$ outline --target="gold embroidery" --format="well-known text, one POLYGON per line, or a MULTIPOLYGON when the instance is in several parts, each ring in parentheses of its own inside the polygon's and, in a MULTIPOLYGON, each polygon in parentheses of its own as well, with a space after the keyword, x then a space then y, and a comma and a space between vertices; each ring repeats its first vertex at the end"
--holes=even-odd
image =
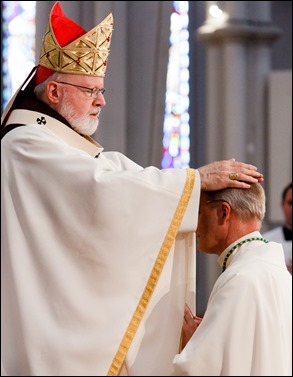
POLYGON ((194 186, 195 178, 195 170, 191 169, 187 169, 187 176, 184 188, 174 216, 159 253, 149 279, 136 309, 130 322, 116 354, 108 371, 108 376, 116 376, 118 375, 127 353, 136 332, 144 314, 165 263, 177 234, 185 212, 194 186))
POLYGON ((91 30, 67 45, 63 47, 60 46, 54 34, 52 25, 51 24, 51 15, 43 40, 42 47, 39 59, 39 65, 58 72, 94 76, 99 76, 104 77, 106 72, 108 56, 110 52, 110 46, 113 29, 113 16, 111 12, 104 20, 91 30))

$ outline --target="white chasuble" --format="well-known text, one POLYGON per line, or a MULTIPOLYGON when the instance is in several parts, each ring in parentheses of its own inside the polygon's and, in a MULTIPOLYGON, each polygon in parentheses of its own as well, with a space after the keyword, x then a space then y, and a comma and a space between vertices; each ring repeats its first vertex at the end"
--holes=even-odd
MULTIPOLYGON (((1 362, 8 375, 91 376, 122 375, 169 375, 173 368, 172 361, 179 348, 181 327, 185 301, 194 307, 195 293, 195 239, 200 191, 200 178, 197 169, 172 169, 160 170, 154 167, 143 168, 118 152, 103 152, 97 147, 99 155, 96 159, 84 148, 56 133, 49 125, 55 122, 45 116, 47 124, 29 124, 9 131, 2 140, 1 179, 2 230, 1 247, 1 362)), ((56 121, 61 128, 66 126, 56 121)))

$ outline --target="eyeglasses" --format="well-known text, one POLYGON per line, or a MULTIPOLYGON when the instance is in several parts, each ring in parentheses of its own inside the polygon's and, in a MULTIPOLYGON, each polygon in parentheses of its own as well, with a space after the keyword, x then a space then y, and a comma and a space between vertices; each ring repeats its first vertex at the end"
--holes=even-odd
POLYGON ((87 97, 87 98, 91 98, 95 99, 99 97, 100 92, 103 96, 106 90, 105 88, 96 88, 98 87, 91 88, 82 86, 69 83, 65 82, 56 82, 58 83, 75 87, 82 89, 84 89, 83 94, 84 92, 87 97))

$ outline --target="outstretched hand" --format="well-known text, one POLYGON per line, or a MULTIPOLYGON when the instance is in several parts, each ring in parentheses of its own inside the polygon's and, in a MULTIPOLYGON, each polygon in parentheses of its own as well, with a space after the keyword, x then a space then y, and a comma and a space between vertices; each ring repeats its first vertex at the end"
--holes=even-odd
POLYGON ((229 160, 225 160, 213 162, 202 167, 198 169, 200 174, 201 180, 201 191, 211 191, 223 189, 229 187, 245 188, 249 188, 251 183, 263 182, 263 175, 257 171, 257 168, 253 165, 235 161, 235 159, 231 159, 229 160))

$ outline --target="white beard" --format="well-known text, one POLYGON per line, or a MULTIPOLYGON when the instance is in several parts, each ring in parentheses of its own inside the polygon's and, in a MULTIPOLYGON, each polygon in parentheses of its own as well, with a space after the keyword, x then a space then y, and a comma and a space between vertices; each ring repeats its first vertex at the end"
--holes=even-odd
POLYGON ((69 123, 74 130, 80 134, 89 136, 95 133, 98 127, 99 123, 99 116, 101 111, 101 107, 95 107, 86 114, 81 116, 75 116, 75 110, 72 106, 67 99, 66 94, 65 96, 60 109, 60 115, 64 117, 69 123), (97 118, 91 119, 89 114, 97 114, 97 118))

